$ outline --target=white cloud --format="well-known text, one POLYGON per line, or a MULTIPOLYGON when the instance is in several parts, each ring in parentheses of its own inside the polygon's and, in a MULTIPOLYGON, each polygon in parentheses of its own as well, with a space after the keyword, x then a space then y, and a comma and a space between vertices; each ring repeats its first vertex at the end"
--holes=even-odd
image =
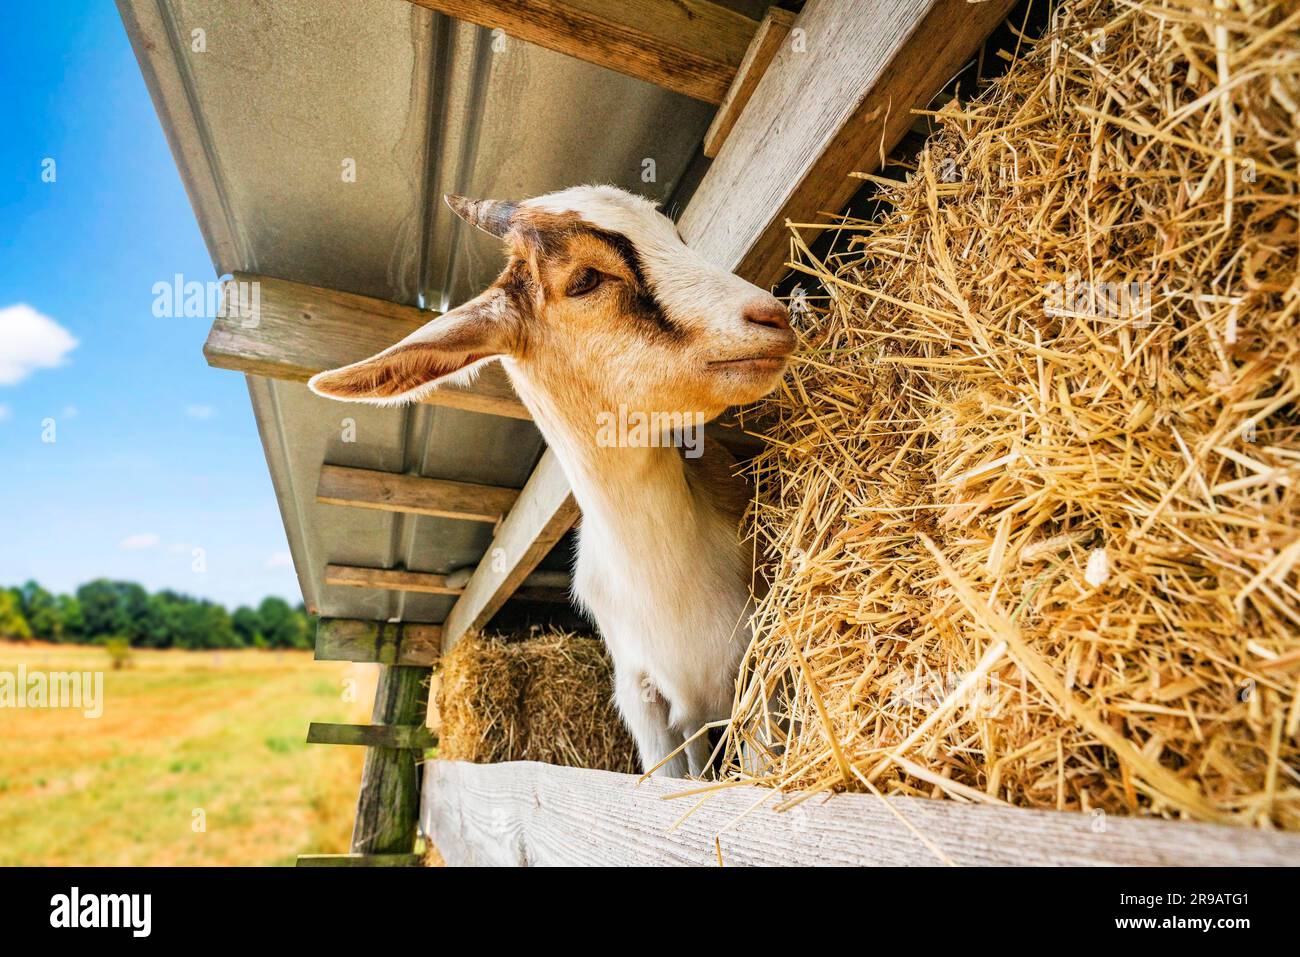
POLYGON ((62 418, 69 419, 75 418, 80 414, 79 410, 76 406, 70 405, 64 408, 62 412, 62 418))
POLYGON ((151 533, 138 533, 129 536, 121 541, 119 545, 121 549, 130 551, 147 549, 157 547, 160 543, 160 538, 157 534, 151 533))
POLYGON ((292 557, 290 553, 286 551, 272 553, 265 561, 265 567, 268 569, 275 569, 288 567, 292 567, 292 557))
POLYGON ((78 345, 78 341, 65 329, 55 321, 25 304, 14 304, 0 309, 0 386, 17 384, 37 369, 57 367, 62 364, 67 354, 78 345))
POLYGON ((184 408, 185 415, 191 418, 199 420, 206 420, 215 417, 215 409, 210 405, 189 405, 184 408))
POLYGON ((0 404, 0 422, 7 421, 12 418, 12 408, 6 404, 0 404))

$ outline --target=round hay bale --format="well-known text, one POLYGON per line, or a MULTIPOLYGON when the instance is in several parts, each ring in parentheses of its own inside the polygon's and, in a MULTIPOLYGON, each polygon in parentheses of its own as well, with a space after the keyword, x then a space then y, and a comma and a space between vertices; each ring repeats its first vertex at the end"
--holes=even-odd
POLYGON ((541 631, 522 638, 494 636, 463 638, 443 661, 438 703, 441 721, 438 757, 482 763, 521 760, 625 772, 638 771, 635 747, 612 701, 612 667, 601 641, 560 631, 541 631))

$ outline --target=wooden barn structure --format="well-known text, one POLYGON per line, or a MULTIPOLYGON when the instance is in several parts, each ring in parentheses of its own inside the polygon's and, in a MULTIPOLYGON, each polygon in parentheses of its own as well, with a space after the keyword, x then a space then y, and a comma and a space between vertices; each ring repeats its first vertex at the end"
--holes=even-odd
MULTIPOLYGON (((1007 15, 1013 0, 809 0, 769 7, 761 0, 285 0, 271 5, 199 0, 118 0, 119 9, 219 275, 256 285, 256 310, 229 309, 213 322, 204 351, 211 366, 244 373, 305 602, 320 617, 316 657, 381 664, 372 725, 311 725, 308 741, 367 748, 351 854, 301 864, 411 865, 420 825, 450 863, 1249 863, 1296 862, 1300 839, 1203 826, 1121 819, 1100 832, 1082 815, 847 795, 777 813, 771 792, 732 787, 699 804, 698 785, 527 763, 479 765, 421 759, 432 739, 425 720, 430 670, 459 639, 503 617, 526 621, 566 615, 564 588, 577 509, 564 476, 498 366, 467 388, 438 390, 419 406, 397 409, 331 403, 308 392, 310 375, 371 355, 479 291, 501 267, 497 243, 461 224, 439 200, 443 193, 519 199, 583 182, 609 182, 652 197, 674 212, 689 246, 761 286, 783 278, 789 224, 807 224, 844 208, 868 174, 1007 15)), ((715 436, 741 448, 754 437, 724 425, 715 436)))

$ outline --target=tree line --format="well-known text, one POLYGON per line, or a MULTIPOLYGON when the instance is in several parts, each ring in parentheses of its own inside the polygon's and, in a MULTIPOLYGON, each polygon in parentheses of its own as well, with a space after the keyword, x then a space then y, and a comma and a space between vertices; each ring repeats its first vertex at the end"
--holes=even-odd
POLYGON ((98 579, 80 586, 73 594, 53 594, 33 580, 19 587, 0 588, 0 638, 88 644, 103 643, 113 639, 125 640, 131 647, 198 649, 227 648, 312 648, 317 618, 309 614, 301 602, 295 607, 279 597, 266 597, 257 607, 241 606, 230 612, 221 604, 166 589, 151 594, 138 583, 98 579))

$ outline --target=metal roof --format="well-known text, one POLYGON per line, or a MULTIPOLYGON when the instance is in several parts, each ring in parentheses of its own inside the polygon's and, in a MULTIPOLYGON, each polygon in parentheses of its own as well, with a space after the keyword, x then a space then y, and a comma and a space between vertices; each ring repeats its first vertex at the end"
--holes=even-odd
MULTIPOLYGON (((458 221, 439 199, 444 192, 512 198, 533 196, 580 182, 607 182, 665 201, 678 200, 713 107, 586 63, 450 19, 403 0, 294 0, 233 4, 216 0, 119 0, 119 9, 188 190, 218 275, 249 271, 435 309, 453 307, 493 280, 502 265, 499 244, 458 221), (647 158, 654 162, 654 181, 642 181, 647 158), (344 181, 344 163, 355 163, 355 182, 344 181)), ((317 398, 301 384, 248 376, 249 392, 305 601, 323 616, 440 622, 454 601, 451 597, 320 585, 324 565, 332 562, 443 573, 477 563, 491 542, 490 525, 315 503, 316 482, 324 462, 521 488, 543 448, 533 423, 427 405, 393 409, 341 404, 317 398), (342 418, 356 420, 356 442, 343 442, 342 418)), ((542 567, 566 567, 563 541, 542 567)))

